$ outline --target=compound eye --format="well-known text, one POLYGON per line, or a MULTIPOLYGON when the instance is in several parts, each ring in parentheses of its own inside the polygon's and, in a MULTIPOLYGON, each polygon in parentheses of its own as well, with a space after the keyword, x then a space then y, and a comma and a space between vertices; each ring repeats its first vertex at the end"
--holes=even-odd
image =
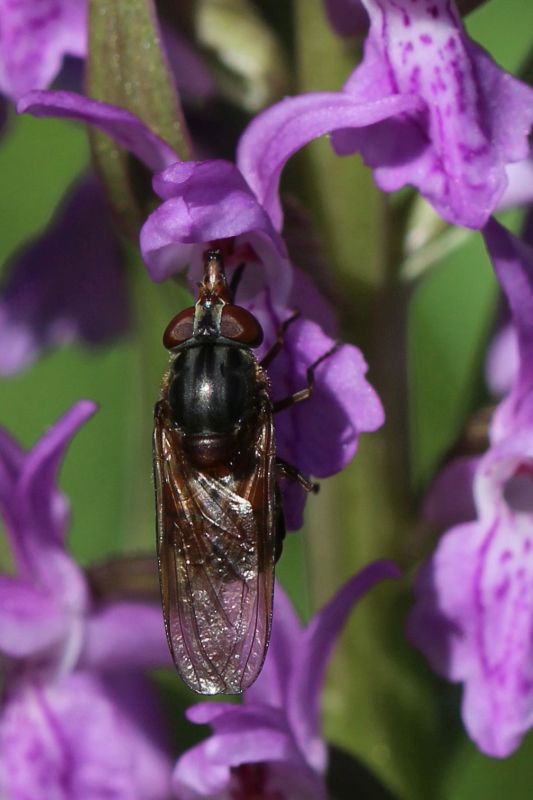
POLYGON ((222 336, 233 341, 237 341, 252 347, 257 347, 262 343, 263 337, 263 331, 260 324, 253 314, 242 307, 230 304, 225 304, 222 310, 220 331, 222 336))
POLYGON ((195 311, 194 306, 183 310, 172 319, 165 329, 163 336, 163 344, 168 349, 172 349, 192 337, 195 311))

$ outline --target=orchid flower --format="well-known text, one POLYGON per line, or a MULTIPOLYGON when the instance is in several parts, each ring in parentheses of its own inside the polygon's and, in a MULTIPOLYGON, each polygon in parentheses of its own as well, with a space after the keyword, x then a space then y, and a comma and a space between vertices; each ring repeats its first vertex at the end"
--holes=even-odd
POLYGON ((275 591, 274 618, 270 647, 262 673, 246 694, 242 706, 224 703, 200 703, 189 709, 187 716, 192 722, 211 725, 214 735, 179 757, 173 778, 175 797, 181 800, 228 800, 232 798, 264 797, 279 800, 328 800, 325 778, 327 766, 327 749, 320 732, 320 699, 326 666, 337 639, 354 606, 378 581, 400 577, 394 563, 382 561, 373 563, 349 580, 313 618, 306 627, 302 626, 289 600, 278 584, 275 591))
POLYGON ((15 257, 0 293, 0 375, 11 375, 28 366, 45 350, 77 340, 94 347, 110 341, 125 333, 129 326, 127 288, 118 244, 104 209, 103 192, 95 180, 85 180, 75 187, 53 223, 41 237, 28 245, 15 257))
POLYGON ((408 634, 440 674, 464 685, 462 708, 463 719, 468 732, 482 751, 497 758, 510 755, 533 724, 533 650, 532 646, 533 594, 533 507, 531 500, 533 461, 533 249, 492 219, 484 230, 486 245, 509 305, 518 343, 518 365, 511 390, 494 412, 490 429, 490 446, 484 456, 447 467, 447 478, 434 487, 431 505, 434 511, 447 506, 447 518, 453 525, 440 540, 436 552, 422 570, 416 586, 416 603, 409 620, 408 634), (455 506, 456 519, 450 520, 450 505, 455 506), (458 492, 450 491, 452 481, 458 492), (458 477, 461 466, 463 481, 458 477))
POLYGON ((340 156, 358 152, 373 170, 377 186, 388 193, 409 184, 415 186, 443 218, 452 224, 481 229, 503 198, 508 182, 507 168, 519 161, 530 174, 528 134, 533 122, 533 90, 498 67, 486 52, 468 38, 454 3, 449 0, 361 0, 371 22, 363 59, 340 92, 309 93, 279 102, 255 118, 241 139, 237 161, 243 174, 278 228, 282 218, 278 195, 279 174, 287 158, 311 140, 326 133, 333 133, 333 145, 340 156))
POLYGON ((7 0, 0 5, 0 92, 15 101, 31 89, 44 88, 51 84, 61 69, 65 56, 85 57, 87 47, 87 0, 46 0, 38 2, 34 0, 7 0))
POLYGON ((170 766, 161 723, 142 669, 170 663, 159 606, 129 602, 100 605, 92 600, 84 574, 65 550, 69 504, 56 487, 59 466, 74 434, 95 412, 95 404, 81 400, 53 425, 31 451, 25 453, 6 431, 0 430, 0 510, 14 562, 15 575, 0 575, 0 652, 3 657, 3 683, 0 710, 0 795, 15 800, 44 797, 72 800, 109 796, 127 800, 164 800, 168 795, 170 766))

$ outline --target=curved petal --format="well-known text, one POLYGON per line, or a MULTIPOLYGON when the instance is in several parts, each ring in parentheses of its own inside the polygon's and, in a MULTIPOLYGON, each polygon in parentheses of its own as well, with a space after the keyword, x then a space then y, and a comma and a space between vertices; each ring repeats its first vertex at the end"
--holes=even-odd
POLYGON ((101 344, 125 332, 129 323, 127 291, 119 247, 108 219, 102 191, 95 181, 84 181, 74 189, 57 217, 44 235, 25 248, 12 265, 0 293, 0 375, 10 375, 28 366, 46 349, 78 338, 90 345, 101 344))
POLYGON ((20 0, 16 3, 8 2, 0 3, 0 29, 2 33, 2 46, 0 50, 0 91, 15 100, 31 89, 42 89, 47 87, 59 73, 64 57, 68 55, 81 57, 85 55, 87 43, 87 0, 42 0, 38 4, 32 0, 20 0))
POLYGON ((24 535, 26 539, 33 538, 26 543, 37 551, 40 544, 49 542, 60 543, 65 533, 66 512, 65 501, 59 497, 56 488, 58 472, 66 450, 77 431, 93 416, 97 409, 96 403, 83 399, 70 408, 42 437, 26 457, 20 477, 15 498, 22 508, 25 527, 24 535))
POLYGON ((404 112, 423 109, 423 104, 415 96, 403 96, 385 97, 373 102, 355 103, 349 95, 344 93, 312 93, 283 100, 260 114, 250 123, 240 140, 237 157, 237 163, 243 175, 255 193, 260 203, 268 212, 278 230, 282 227, 282 212, 278 195, 279 178, 286 161, 303 146, 318 137, 336 130, 371 126, 390 117, 400 115, 404 112))
POLYGON ((491 434, 494 440, 499 440, 523 424, 530 425, 533 420, 533 381, 532 377, 533 359, 533 248, 514 236, 495 219, 491 219, 483 230, 485 243, 497 277, 507 298, 518 342, 519 362, 518 374, 510 395, 498 408, 493 418, 491 429, 491 434))
POLYGON ((66 634, 67 622, 64 612, 47 592, 42 591, 26 581, 7 576, 0 576, 0 651, 13 658, 20 658, 34 655, 54 644, 66 634))
POLYGON ((135 115, 125 110, 106 103, 84 97, 73 92, 59 91, 32 91, 25 95, 17 104, 17 113, 28 113, 38 117, 58 117, 84 122, 97 128, 115 140, 117 144, 129 151, 154 172, 163 169, 179 159, 177 155, 167 143, 154 133, 135 115))
POLYGON ((304 635, 304 641, 294 661, 290 683, 287 708, 287 715, 291 729, 309 764, 319 772, 324 769, 326 756, 324 743, 319 734, 319 699, 326 666, 335 643, 355 604, 377 583, 386 579, 396 579, 400 577, 400 571, 396 565, 388 561, 376 561, 362 570, 345 584, 335 595, 312 619, 304 635))
POLYGON ((11 547, 15 548, 13 554, 17 562, 16 543, 14 533, 16 522, 16 515, 13 506, 12 499, 20 470, 24 457, 24 452, 11 435, 4 429, 0 428, 0 512, 6 527, 11 547))
POLYGON ((86 623, 84 647, 80 662, 86 667, 93 669, 103 669, 107 671, 160 666, 171 666, 171 659, 166 640, 161 610, 160 606, 129 602, 117 602, 93 612, 86 623))
POLYGON ((254 705, 267 704, 272 707, 285 708, 287 704, 288 688, 294 660, 303 642, 303 627, 288 597, 278 581, 275 587, 272 629, 268 653, 262 671, 253 685, 245 692, 245 705, 254 705))
POLYGON ((238 169, 228 161, 192 161, 173 165, 154 178, 154 189, 166 202, 150 215, 141 232, 141 250, 154 280, 162 280, 168 276, 168 261, 165 257, 165 247, 227 239, 248 232, 260 232, 266 235, 278 252, 279 258, 285 257, 285 249, 280 237, 276 234, 268 217, 257 201, 238 169), (161 269, 161 258, 164 265, 161 269))
MULTIPOLYGON (((291 272, 282 238, 276 233, 268 216, 260 205, 236 167, 228 161, 213 161, 176 163, 154 178, 154 189, 165 201, 148 219, 141 231, 141 250, 152 278, 159 282, 173 274, 188 261, 202 263, 201 255, 191 249, 191 245, 235 240, 233 246, 237 250, 246 243, 251 247, 265 269, 264 275, 277 295, 285 301, 291 272)), ((195 273, 191 279, 199 277, 195 273)))

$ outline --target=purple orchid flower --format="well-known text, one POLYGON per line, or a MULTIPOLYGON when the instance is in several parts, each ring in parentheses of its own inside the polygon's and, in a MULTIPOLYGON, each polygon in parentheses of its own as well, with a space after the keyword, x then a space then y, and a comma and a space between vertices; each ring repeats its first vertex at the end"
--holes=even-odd
POLYGON ((192 722, 211 725, 214 731, 210 738, 182 755, 175 769, 173 783, 176 797, 185 800, 262 797, 283 800, 302 798, 309 800, 326 800, 328 796, 324 778, 327 766, 327 749, 320 733, 320 697, 326 666, 337 638, 354 606, 379 580, 399 578, 399 570, 390 562, 381 561, 369 565, 345 584, 330 602, 315 615, 307 627, 302 626, 290 602, 279 585, 276 586, 274 620, 269 651, 261 675, 246 693, 242 707, 226 703, 199 703, 188 710, 187 716, 192 722))
POLYGON ((68 526, 68 504, 56 487, 57 475, 64 453, 76 431, 95 412, 95 404, 83 400, 71 408, 27 454, 6 432, 0 429, 0 509, 17 574, 0 576, 0 649, 4 667, 0 720, 0 795, 17 800, 44 796, 67 800, 109 796, 122 800, 165 800, 169 792, 170 764, 164 745, 161 722, 151 702, 150 688, 141 672, 145 667, 170 663, 159 607, 138 603, 117 603, 101 607, 92 602, 84 574, 66 552, 64 542, 68 526))
POLYGON ((44 88, 50 85, 61 69, 65 56, 85 57, 87 45, 87 0, 7 0, 0 5, 0 92, 15 101, 31 89, 44 88))
POLYGON ((90 346, 103 344, 125 333, 129 326, 127 287, 118 244, 104 210, 105 203, 102 191, 95 180, 85 180, 74 188, 55 220, 45 233, 17 256, 0 291, 0 375, 10 375, 28 366, 46 349, 79 340, 90 346))
MULTIPOLYGON (((409 620, 408 634, 437 671, 447 678, 464 684, 462 711, 465 727, 482 752, 499 757, 510 755, 533 724, 533 649, 532 645, 533 605, 533 506, 532 499, 533 453, 533 249, 512 235, 493 219, 484 229, 484 237, 497 275, 507 298, 517 336, 519 364, 511 392, 500 404, 493 416, 490 431, 490 446, 485 455, 462 466, 463 488, 459 493, 460 503, 466 502, 458 512, 452 528, 443 536, 433 557, 422 570, 416 586, 416 603, 409 620), (468 502, 469 485, 473 487, 473 504, 468 502)), ((450 503, 450 485, 458 486, 458 464, 450 466, 440 492, 433 496, 433 509, 450 503)))
POLYGON ((412 183, 444 219, 454 224, 475 228, 483 227, 503 196, 508 183, 507 166, 529 158, 528 134, 533 121, 533 90, 500 69, 483 50, 468 38, 452 0, 361 0, 371 20, 362 64, 355 70, 340 93, 312 93, 284 100, 264 112, 253 121, 241 139, 238 160, 242 173, 278 227, 282 218, 277 193, 280 169, 291 154, 315 137, 332 132, 335 150, 342 155, 359 152, 374 172, 377 185, 387 193, 412 183))
MULTIPOLYGON (((303 315, 288 331, 285 352, 273 365, 271 372, 274 394, 279 399, 305 386, 307 369, 311 363, 333 347, 332 330, 323 331, 317 323, 331 318, 317 292, 309 291, 302 277, 295 278, 283 240, 236 165, 220 160, 181 162, 166 143, 150 131, 132 113, 66 92, 32 92, 19 103, 19 109, 40 116, 60 116, 87 122, 98 127, 136 155, 153 171, 161 170, 154 178, 154 189, 165 202, 149 216, 141 232, 141 250, 152 279, 159 281, 166 279, 189 263, 188 280, 193 288, 200 277, 205 246, 213 242, 223 249, 228 272, 243 262, 246 268, 237 300, 256 314, 264 328, 265 340, 259 358, 275 339, 280 324, 296 306, 303 315)), ((350 345, 343 345, 317 369, 315 393, 308 403, 281 413, 276 426, 279 453, 285 459, 311 474, 324 477, 342 469, 354 455, 360 433, 377 429, 383 423, 383 411, 378 397, 365 378, 367 367, 358 349, 350 345), (318 417, 324 421, 319 429, 316 424, 318 417)), ((301 487, 285 485, 287 527, 301 528, 304 497, 301 487)))

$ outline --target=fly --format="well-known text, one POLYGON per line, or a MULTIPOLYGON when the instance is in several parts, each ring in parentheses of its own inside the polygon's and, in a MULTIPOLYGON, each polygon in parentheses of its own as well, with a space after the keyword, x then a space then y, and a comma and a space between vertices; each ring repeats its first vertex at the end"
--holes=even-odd
POLYGON ((275 456, 273 413, 312 394, 314 369, 334 348, 309 367, 307 388, 274 405, 265 368, 282 348, 284 330, 297 317, 296 313, 282 325, 277 339, 260 364, 252 351, 264 340, 260 322, 247 310, 233 303, 233 288, 227 285, 221 251, 212 249, 205 253, 205 273, 196 305, 180 312, 167 326, 162 340, 171 353, 170 366, 162 381, 161 398, 155 408, 154 454, 157 524, 157 546, 164 621, 169 648, 182 680, 198 694, 240 693, 254 682, 261 670, 267 651, 271 627, 275 564, 285 532, 280 493, 275 480, 280 474, 299 481, 308 492, 318 488, 275 456))

